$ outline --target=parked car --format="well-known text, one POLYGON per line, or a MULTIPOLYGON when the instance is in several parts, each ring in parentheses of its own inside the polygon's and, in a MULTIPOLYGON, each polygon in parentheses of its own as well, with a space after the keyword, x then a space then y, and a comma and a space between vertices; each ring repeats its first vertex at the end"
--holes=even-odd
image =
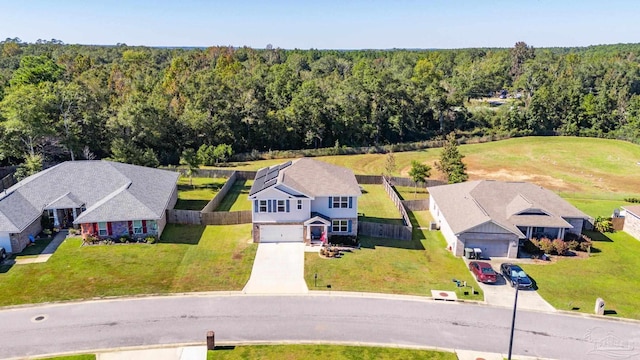
POLYGON ((471 272, 475 275, 477 281, 485 283, 497 283, 497 273, 493 269, 490 264, 485 262, 471 261, 469 264, 469 268, 471 272))
POLYGON ((513 287, 518 283, 519 288, 524 289, 532 288, 533 283, 528 276, 520 266, 508 263, 502 263, 500 269, 502 274, 507 282, 513 287))
POLYGON ((1 262, 7 257, 6 250, 2 247, 0 247, 0 262, 1 262))

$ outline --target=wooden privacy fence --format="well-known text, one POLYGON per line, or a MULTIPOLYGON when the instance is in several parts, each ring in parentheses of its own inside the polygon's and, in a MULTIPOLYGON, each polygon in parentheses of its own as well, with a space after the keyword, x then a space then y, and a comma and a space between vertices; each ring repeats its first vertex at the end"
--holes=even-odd
POLYGON ((401 199, 399 197, 388 180, 384 176, 382 179, 384 188, 390 198, 394 204, 401 214, 404 222, 406 226, 411 226, 410 218, 409 218, 401 199))
POLYGON ((182 224, 197 225, 201 225, 201 212, 193 210, 167 209, 167 223, 182 224))
POLYGON ((203 213, 209 213, 214 211, 222 201, 229 191, 233 186, 238 177, 237 172, 234 171, 227 180, 223 186, 215 196, 209 202, 201 211, 203 213))
POLYGON ((245 211, 241 211, 225 212, 220 211, 218 212, 213 212, 201 213, 201 219, 202 225, 224 225, 243 224, 252 223, 252 213, 249 209, 245 211))
POLYGON ((358 183, 361 184, 381 184, 382 182, 382 176, 376 175, 360 175, 356 174, 355 176, 358 183))
POLYGON ((223 225, 244 224, 252 222, 252 215, 251 211, 217 212, 203 212, 192 210, 167 209, 167 219, 168 223, 195 225, 223 225))
MULTIPOLYGON (((390 182, 396 186, 415 187, 416 183, 412 179, 408 178, 400 177, 391 177, 390 182)), ((418 183, 416 187, 424 188, 432 186, 444 185, 446 182, 439 180, 434 180, 428 179, 423 183, 418 183)))
POLYGON ((396 239, 403 240, 412 240, 412 228, 413 227, 409 226, 390 224, 369 222, 365 221, 358 221, 358 235, 362 235, 376 237, 396 239))
MULTIPOLYGON (((226 169, 199 169, 195 175, 194 173, 194 177, 224 178, 229 178, 235 173, 239 179, 254 179, 257 172, 255 171, 246 171, 226 169)), ((165 169, 167 170, 179 172, 181 175, 186 176, 187 169, 174 167, 166 167, 165 169)))

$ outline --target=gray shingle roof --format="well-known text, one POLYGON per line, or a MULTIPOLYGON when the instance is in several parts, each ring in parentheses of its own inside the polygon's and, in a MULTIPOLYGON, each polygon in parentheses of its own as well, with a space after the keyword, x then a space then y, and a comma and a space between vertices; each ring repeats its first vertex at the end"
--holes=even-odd
POLYGON ((179 174, 175 172, 113 162, 97 161, 76 161, 62 163, 27 178, 14 185, 4 193, 0 193, 0 231, 19 232, 40 216, 45 208, 87 207, 87 212, 82 212, 75 223, 87 222, 152 219, 161 218, 175 188, 179 174))
POLYGON ((359 196, 362 194, 359 186, 354 174, 350 169, 330 164, 310 158, 301 158, 293 161, 290 165, 286 163, 259 170, 250 192, 250 196, 270 187, 282 184, 294 190, 312 197, 341 195, 342 196, 359 196))
POLYGON ((484 223, 492 221, 519 236, 523 235, 516 226, 557 227, 569 228, 573 227, 563 218, 588 218, 588 216, 577 209, 554 193, 534 184, 522 182, 506 182, 486 180, 481 180, 457 184, 437 186, 428 188, 430 195, 436 202, 454 233, 462 233, 484 223))

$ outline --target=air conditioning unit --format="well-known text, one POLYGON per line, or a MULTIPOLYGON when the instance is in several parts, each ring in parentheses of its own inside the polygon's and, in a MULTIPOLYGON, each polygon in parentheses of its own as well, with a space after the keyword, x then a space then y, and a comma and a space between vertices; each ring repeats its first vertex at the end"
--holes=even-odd
POLYGON ((433 221, 431 222, 430 223, 430 227, 429 229, 433 231, 434 230, 439 230, 439 227, 437 222, 433 221))

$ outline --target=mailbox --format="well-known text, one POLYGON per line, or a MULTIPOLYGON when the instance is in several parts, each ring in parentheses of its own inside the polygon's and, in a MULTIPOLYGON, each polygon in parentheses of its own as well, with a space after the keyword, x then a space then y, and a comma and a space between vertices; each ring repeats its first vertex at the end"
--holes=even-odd
POLYGON ((605 306, 605 302, 602 298, 598 298, 596 299, 595 308, 595 313, 598 315, 604 315, 605 306))

